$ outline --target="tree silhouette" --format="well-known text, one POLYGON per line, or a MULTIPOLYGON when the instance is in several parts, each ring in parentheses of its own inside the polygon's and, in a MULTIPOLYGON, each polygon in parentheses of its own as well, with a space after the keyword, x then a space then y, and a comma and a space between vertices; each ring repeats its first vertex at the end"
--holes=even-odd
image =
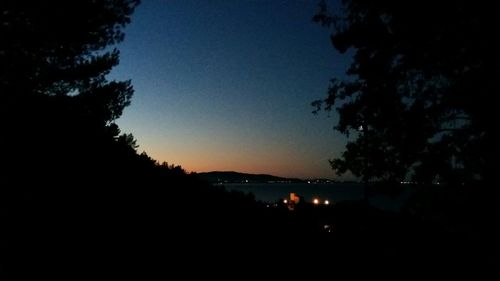
POLYGON ((116 118, 120 113, 120 103, 126 106, 129 96, 128 82, 109 83, 104 77, 118 62, 118 53, 117 49, 109 50, 109 46, 123 40, 122 27, 130 21, 129 17, 138 1, 123 1, 76 1, 69 3, 62 1, 48 1, 41 3, 35 3, 31 1, 6 1, 2 3, 1 27, 2 41, 0 56, 1 68, 2 94, 13 98, 41 94, 52 96, 83 95, 97 95, 99 91, 115 92, 117 96, 107 101, 112 112, 108 118, 116 118))
MULTIPOLYGON (((46 1, 38 3, 31 1, 3 1, 0 5, 0 34, 3 39, 0 45, 0 92, 2 96, 2 105, 0 109, 0 121, 6 137, 2 139, 2 146, 14 148, 4 159, 5 162, 15 162, 22 158, 44 158, 41 152, 53 151, 60 152, 69 146, 74 148, 83 144, 90 146, 100 142, 116 129, 112 122, 121 115, 123 108, 129 104, 133 91, 130 81, 107 81, 106 76, 112 67, 119 63, 119 51, 109 47, 123 40, 124 35, 122 29, 130 20, 130 16, 139 1, 132 0, 100 1, 80 1, 46 1)), ((52 164, 57 163, 56 159, 52 158, 52 164)))
MULTIPOLYGON (((129 172, 139 165, 151 165, 135 154, 135 142, 130 134, 120 135, 120 130, 114 122, 130 102, 133 91, 130 81, 109 81, 106 76, 119 59, 119 52, 111 47, 124 39, 123 30, 139 0, 93 0, 55 1, 1 1, 0 7, 0 124, 3 133, 0 142, 2 147, 0 181, 1 228, 5 230, 1 235, 0 279, 31 279, 56 273, 51 264, 66 262, 53 256, 87 257, 85 248, 94 249, 105 244, 105 238, 90 235, 93 230, 100 229, 109 235, 118 233, 119 228, 113 229, 123 218, 118 216, 107 226, 114 208, 122 210, 125 216, 130 210, 114 198, 129 198, 122 184, 135 176, 129 172), (115 191, 122 186, 121 194, 115 191)), ((69 272, 76 266, 67 262, 69 272)))
POLYGON ((313 103, 317 110, 337 110, 340 117, 336 129, 347 136, 353 135, 341 157, 330 161, 332 166, 339 174, 349 171, 365 180, 379 180, 400 181, 411 177, 421 182, 456 182, 492 181, 498 168, 499 144, 495 114, 497 106, 491 99, 499 89, 496 76, 500 61, 497 42, 494 35, 500 19, 500 9, 493 4, 464 1, 457 1, 453 3, 424 1, 415 2, 343 0, 343 9, 333 14, 329 12, 325 1, 320 2, 320 10, 312 20, 334 29, 331 39, 335 48, 342 53, 353 52, 353 61, 346 73, 349 77, 345 79, 332 79, 327 98, 313 103))
POLYGON ((157 253, 167 253, 174 262, 181 256, 194 257, 199 254, 225 250, 230 254, 239 252, 246 257, 247 252, 227 241, 229 237, 253 239, 256 232, 267 240, 269 229, 282 230, 274 225, 274 217, 268 217, 263 206, 256 203, 253 197, 213 187, 175 165, 160 164, 145 153, 137 154, 137 143, 131 134, 123 134, 114 122, 130 102, 133 90, 130 81, 109 81, 106 76, 118 62, 118 51, 112 46, 123 39, 123 29, 139 1, 131 0, 20 1, 0 2, 0 126, 1 130, 0 209, 0 280, 69 279, 89 279, 108 274, 116 279, 123 275, 129 277, 170 273, 157 253))

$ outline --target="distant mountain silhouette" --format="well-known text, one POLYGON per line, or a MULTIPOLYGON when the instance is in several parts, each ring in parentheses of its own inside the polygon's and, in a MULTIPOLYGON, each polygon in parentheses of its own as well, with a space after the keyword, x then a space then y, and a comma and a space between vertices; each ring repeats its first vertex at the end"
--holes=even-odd
POLYGON ((211 171, 213 172, 198 173, 199 177, 203 179, 212 183, 258 183, 281 182, 295 182, 293 183, 301 182, 305 182, 304 180, 295 178, 287 178, 281 177, 265 174, 250 174, 231 171, 211 171))

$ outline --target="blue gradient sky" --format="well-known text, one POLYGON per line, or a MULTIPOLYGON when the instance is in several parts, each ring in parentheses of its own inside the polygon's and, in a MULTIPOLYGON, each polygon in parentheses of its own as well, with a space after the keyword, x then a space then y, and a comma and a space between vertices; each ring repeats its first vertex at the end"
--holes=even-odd
POLYGON ((182 166, 188 171, 230 170, 253 173, 264 173, 305 178, 312 177, 336 177, 327 161, 342 152, 346 139, 331 129, 338 122, 335 114, 312 115, 310 102, 326 96, 329 79, 343 75, 350 58, 337 53, 329 42, 329 30, 312 22, 311 18, 317 10, 317 1, 211 0, 190 1, 186 0, 144 0, 132 17, 132 22, 125 30, 125 41, 118 46, 121 51, 120 63, 110 75, 112 79, 132 79, 135 91, 132 102, 118 122, 123 132, 130 132, 138 139, 139 151, 145 151, 155 159, 182 166))

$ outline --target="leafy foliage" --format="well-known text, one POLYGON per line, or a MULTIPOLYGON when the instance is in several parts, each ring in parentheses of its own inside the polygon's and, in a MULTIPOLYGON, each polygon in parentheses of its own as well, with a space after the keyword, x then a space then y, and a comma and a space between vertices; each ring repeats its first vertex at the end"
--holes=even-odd
POLYGON ((448 182, 466 182, 492 179, 496 170, 500 142, 495 131, 498 127, 495 121, 496 103, 492 102, 493 95, 500 90, 496 78, 500 61, 498 52, 499 44, 494 35, 500 16, 500 9, 493 4, 467 1, 443 2, 424 1, 414 2, 343 0, 343 9, 330 14, 324 1, 320 3, 320 10, 312 20, 333 28, 332 43, 337 50, 344 53, 350 50, 354 53, 353 62, 347 71, 349 79, 332 79, 326 100, 313 102, 316 109, 337 110, 340 117, 336 129, 348 136, 354 133, 354 139, 350 141, 341 157, 331 161, 332 167, 340 174, 350 171, 366 180, 380 180, 399 181, 411 177, 422 182, 437 180, 448 182))
MULTIPOLYGON (((130 81, 109 81, 106 76, 118 62, 119 52, 111 47, 123 39, 123 29, 138 2, 133 0, 17 1, 0 1, 0 126, 2 130, 0 163, 0 268, 0 280, 63 279, 88 279, 106 275, 113 279, 135 276, 143 280, 148 273, 157 278, 158 273, 165 274, 164 266, 180 257, 196 258, 200 253, 220 252, 221 245, 226 245, 227 256, 240 251, 247 256, 247 251, 228 243, 227 237, 253 237, 251 230, 263 233, 273 229, 274 219, 263 213, 263 206, 257 204, 252 196, 213 187, 175 165, 160 164, 145 153, 137 154, 137 144, 132 134, 122 133, 115 121, 130 102, 133 90, 130 81), (158 258, 158 253, 170 254, 168 263, 158 258), (175 247, 172 242, 184 246, 175 247)), ((200 264, 204 264, 209 257, 205 257, 200 264)))
POLYGON ((44 162, 44 167, 50 170, 63 170, 67 168, 67 163, 75 159, 79 163, 86 163, 105 157, 112 159, 110 145, 118 140, 119 128, 113 123, 122 113, 125 106, 129 105, 133 90, 130 81, 110 81, 105 77, 119 61, 119 51, 110 47, 124 39, 122 28, 130 21, 130 16, 140 1, 135 0, 73 1, 60 1, 55 0, 42 2, 24 1, 3 1, 0 5, 0 34, 2 38, 0 45, 0 94, 2 98, 0 109, 0 121, 7 137, 1 140, 2 146, 11 148, 4 158, 6 164, 15 171, 19 165, 13 164, 24 159, 38 159, 44 162))

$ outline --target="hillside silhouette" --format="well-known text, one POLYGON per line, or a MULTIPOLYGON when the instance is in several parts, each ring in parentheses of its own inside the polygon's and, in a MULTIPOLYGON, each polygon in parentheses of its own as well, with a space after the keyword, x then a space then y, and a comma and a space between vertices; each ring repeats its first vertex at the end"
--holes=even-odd
MULTIPOLYGON (((181 167, 158 162, 146 154, 137 152, 138 146, 132 134, 122 132, 115 122, 133 99, 132 81, 109 81, 107 75, 119 61, 119 51, 113 47, 125 37, 123 31, 139 1, 125 0, 24 1, 1 1, 0 8, 0 125, 2 129, 0 183, 0 280, 77 279, 151 279, 193 275, 201 271, 206 275, 239 277, 225 270, 255 273, 260 277, 268 270, 281 273, 293 269, 342 268, 354 264, 364 268, 384 269, 388 266, 421 269, 492 265, 497 263, 496 196, 484 197, 483 190, 448 186, 438 189, 432 184, 424 185, 398 214, 375 209, 364 201, 343 203, 333 206, 317 206, 302 201, 292 212, 281 202, 271 205, 256 202, 253 196, 212 185, 198 175, 186 173, 181 167)), ((283 178, 265 175, 243 175, 255 180, 279 180, 283 178)), ((373 188, 395 188, 399 186, 392 181, 373 188)), ((241 177, 241 174, 224 173, 226 177, 241 177)))
MULTIPOLYGON (((125 37, 123 31, 139 1, 117 0, 77 0, 73 1, 3 1, 0 6, 0 91, 2 100, 0 107, 1 145, 4 149, 1 156, 0 183, 0 280, 77 279, 116 279, 125 277, 140 279, 167 276, 186 266, 198 267, 204 265, 218 272, 213 253, 224 263, 258 255, 300 236, 313 233, 304 220, 297 220, 281 209, 269 210, 250 195, 215 187, 193 174, 188 174, 180 167, 157 162, 145 153, 138 153, 136 141, 131 133, 123 133, 115 122, 132 100, 133 88, 131 81, 109 81, 106 76, 119 61, 119 51, 113 47, 125 37)), ((258 259, 258 264, 266 267, 270 257, 258 259)))
POLYGON ((230 171, 214 171, 210 172, 206 172, 197 174, 200 178, 212 183, 258 183, 281 182, 291 182, 296 183, 303 182, 305 181, 297 178, 287 178, 281 177, 265 174, 253 174, 245 173, 230 171))
POLYGON ((123 39, 122 28, 127 24, 138 1, 79 1, 49 1, 37 3, 30 1, 5 1, 0 4, 0 33, 2 40, 0 47, 0 124, 2 128, 1 146, 5 149, 1 156, 2 166, 0 173, 0 213, 1 219, 0 258, 0 280, 71 279, 86 279, 95 277, 116 278, 123 276, 145 277, 149 265, 163 261, 157 257, 157 252, 189 256, 189 248, 198 253, 217 249, 224 236, 236 237, 253 229, 258 207, 250 196, 215 188, 178 167, 158 163, 144 153, 136 153, 137 145, 132 135, 121 133, 115 121, 132 99, 133 89, 130 81, 107 81, 106 76, 118 62, 119 52, 111 47, 123 39), (188 244, 183 251, 171 250, 178 240, 188 244))

